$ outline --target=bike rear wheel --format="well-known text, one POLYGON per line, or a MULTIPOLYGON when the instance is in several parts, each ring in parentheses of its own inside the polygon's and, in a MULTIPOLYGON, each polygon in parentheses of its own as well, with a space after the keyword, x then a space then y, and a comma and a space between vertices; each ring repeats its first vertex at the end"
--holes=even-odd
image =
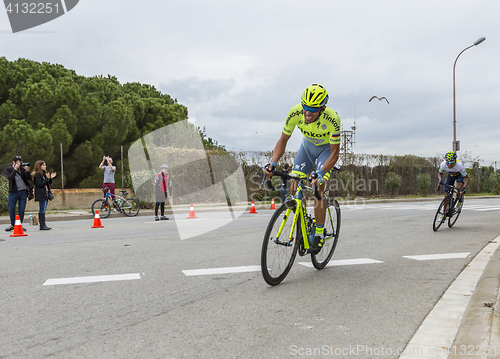
POLYGON ((138 201, 135 199, 123 199, 121 202, 121 210, 125 215, 130 217, 135 216, 138 214, 140 208, 139 205, 138 201))
POLYGON ((98 210, 100 219, 101 218, 105 218, 109 216, 111 209, 112 205, 106 200, 102 199, 97 199, 92 205, 92 214, 95 215, 95 211, 98 210))
POLYGON ((264 238, 261 255, 261 268, 264 279, 269 285, 277 285, 286 277, 292 266, 297 252, 299 242, 301 238, 300 227, 300 223, 296 223, 295 234, 291 233, 296 209, 296 202, 289 201, 279 207, 273 215, 268 225, 264 238), (281 227, 281 234, 276 237, 281 227))
POLYGON ((444 208, 446 202, 447 204, 448 199, 449 198, 445 197, 440 204, 434 218, 433 227, 433 231, 437 231, 445 220, 446 218, 446 214, 444 208))
POLYGON ((316 269, 323 269, 328 263, 332 257, 338 241, 341 221, 341 213, 339 203, 334 199, 330 199, 328 202, 324 231, 325 235, 325 241, 321 250, 318 254, 312 254, 311 258, 313 265, 316 269))
MULTIPOLYGON (((463 205, 464 199, 462 195, 462 199, 460 203, 458 208, 455 207, 456 203, 455 201, 451 202, 455 204, 451 210, 451 214, 448 220, 448 227, 451 228, 456 222, 461 212, 463 205)), ((458 199, 455 200, 458 201, 458 199)))

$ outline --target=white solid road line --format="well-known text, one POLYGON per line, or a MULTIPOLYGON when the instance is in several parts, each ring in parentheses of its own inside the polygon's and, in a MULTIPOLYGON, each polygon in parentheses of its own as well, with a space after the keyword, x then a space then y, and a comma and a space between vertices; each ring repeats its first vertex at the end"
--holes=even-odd
POLYGON ((485 247, 469 264, 453 282, 425 319, 412 338, 406 347, 403 354, 398 358, 403 359, 433 358, 448 359, 449 353, 445 348, 452 348, 456 336, 466 309, 479 280, 486 266, 500 244, 500 235, 485 247))
POLYGON ((421 261, 428 260, 450 259, 461 258, 466 258, 470 253, 471 252, 466 252, 464 253, 450 253, 440 254, 420 255, 408 256, 404 256, 402 257, 421 261))
POLYGON ((140 279, 140 273, 133 273, 131 274, 110 275, 79 277, 65 278, 49 279, 44 282, 43 285, 57 285, 69 284, 92 283, 99 282, 116 281, 131 280, 140 279))

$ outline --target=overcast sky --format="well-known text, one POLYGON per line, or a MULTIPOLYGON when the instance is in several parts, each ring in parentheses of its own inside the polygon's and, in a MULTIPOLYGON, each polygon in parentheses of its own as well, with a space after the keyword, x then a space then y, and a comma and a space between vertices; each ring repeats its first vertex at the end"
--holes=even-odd
MULTIPOLYGON (((254 0, 250 1, 194 0, 171 1, 81 0, 75 8, 62 17, 32 29, 13 34, 5 11, 0 13, 0 55, 12 61, 20 57, 41 62, 59 63, 83 76, 114 75, 121 83, 138 82, 150 84, 187 106, 190 118, 194 118, 198 126, 206 128, 208 135, 230 150, 272 150, 279 136, 289 109, 299 102, 303 89, 314 82, 324 85, 330 94, 329 106, 339 113, 345 131, 357 121, 355 152, 373 154, 434 156, 452 149, 453 131, 452 80, 454 61, 458 54, 482 36, 487 41, 464 52, 458 60, 456 69, 457 139, 461 141, 461 149, 481 158, 486 166, 500 159, 500 65, 500 2, 496 0, 424 0, 412 1, 390 0, 254 0), (367 102, 373 95, 385 96, 389 102, 375 100, 367 102)), ((291 150, 297 150, 303 135, 296 129, 287 147, 291 150)))

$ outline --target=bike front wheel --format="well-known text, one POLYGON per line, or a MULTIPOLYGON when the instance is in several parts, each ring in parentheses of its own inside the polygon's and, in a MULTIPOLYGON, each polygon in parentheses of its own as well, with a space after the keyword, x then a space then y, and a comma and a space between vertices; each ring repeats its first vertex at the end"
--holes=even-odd
POLYGON ((440 204, 434 218, 433 227, 433 231, 437 231, 445 220, 446 218, 446 212, 444 208, 448 200, 447 198, 444 198, 440 204))
POLYGON ((111 210, 111 206, 107 200, 101 199, 97 199, 92 205, 92 214, 95 215, 95 213, 96 209, 99 213, 99 217, 101 218, 105 218, 109 216, 111 210))
POLYGON ((311 258, 313 265, 316 269, 323 269, 328 263, 332 257, 338 241, 341 221, 341 213, 339 203, 334 199, 330 199, 328 202, 324 231, 325 237, 325 241, 321 250, 318 254, 312 254, 311 258))
POLYGON ((451 210, 451 214, 448 220, 448 227, 451 228, 456 222, 461 212, 463 206, 464 200, 463 196, 462 195, 462 200, 460 201, 459 202, 457 198, 456 201, 453 201, 454 205, 452 209, 451 210), (456 206, 457 204, 458 202, 458 207, 456 206))
POLYGON ((123 200, 122 200, 120 209, 125 215, 130 217, 135 216, 138 214, 140 208, 139 205, 138 201, 135 199, 125 199, 123 200))
POLYGON ((296 209, 296 201, 287 201, 276 210, 271 219, 268 225, 264 238, 261 255, 261 268, 264 279, 269 285, 277 285, 286 277, 292 266, 298 249, 298 243, 302 237, 300 231, 300 223, 297 224, 293 234, 292 232, 293 222, 296 209))

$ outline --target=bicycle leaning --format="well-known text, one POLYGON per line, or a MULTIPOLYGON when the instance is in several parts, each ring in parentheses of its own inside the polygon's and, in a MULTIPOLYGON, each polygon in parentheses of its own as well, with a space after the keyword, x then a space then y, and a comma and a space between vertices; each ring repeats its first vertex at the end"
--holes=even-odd
MULTIPOLYGON (((440 204, 434 218, 433 226, 433 230, 437 231, 440 227, 446 220, 448 217, 448 227, 451 228, 456 222, 462 210, 464 201, 464 197, 462 189, 460 189, 454 186, 443 184, 446 187, 452 189, 446 195, 440 204)), ((437 191, 441 187, 438 184, 437 191)))
MULTIPOLYGON (((315 230, 315 219, 312 215, 307 213, 304 198, 304 191, 313 193, 316 198, 327 202, 327 209, 325 221, 325 241, 320 252, 316 254, 311 254, 311 260, 314 267, 319 270, 327 266, 334 252, 338 241, 341 221, 340 207, 337 201, 329 196, 329 191, 325 191, 323 200, 319 194, 316 186, 310 187, 306 186, 306 177, 302 178, 298 175, 285 172, 272 171, 273 176, 278 176, 292 180, 297 181, 297 188, 293 197, 292 196, 275 211, 269 223, 264 237, 261 254, 261 268, 264 279, 269 285, 276 285, 283 281, 289 272, 294 262, 297 253, 301 256, 308 254, 308 249, 314 240, 315 230)), ((267 183, 264 176, 263 183, 267 183)), ((340 170, 337 166, 334 170, 340 170)))
POLYGON ((104 187, 106 188, 100 190, 105 193, 105 198, 96 200, 92 205, 92 214, 95 215, 95 210, 99 211, 100 218, 104 218, 108 217, 110 213, 113 206, 108 200, 109 198, 114 205, 118 212, 121 212, 130 217, 138 215, 139 209, 139 204, 137 200, 132 198, 125 198, 128 194, 127 190, 122 190, 118 191, 123 195, 121 196, 117 195, 113 195, 109 193, 109 187, 104 187))

